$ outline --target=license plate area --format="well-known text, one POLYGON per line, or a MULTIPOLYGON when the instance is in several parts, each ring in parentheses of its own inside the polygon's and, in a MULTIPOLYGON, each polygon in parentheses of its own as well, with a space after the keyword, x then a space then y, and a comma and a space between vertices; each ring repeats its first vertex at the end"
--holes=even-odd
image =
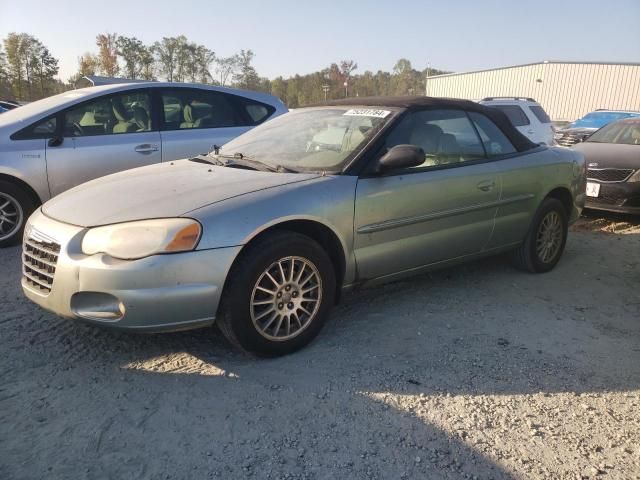
POLYGON ((591 182, 587 182, 586 189, 586 195, 589 197, 598 197, 599 195, 601 185, 599 183, 591 182))

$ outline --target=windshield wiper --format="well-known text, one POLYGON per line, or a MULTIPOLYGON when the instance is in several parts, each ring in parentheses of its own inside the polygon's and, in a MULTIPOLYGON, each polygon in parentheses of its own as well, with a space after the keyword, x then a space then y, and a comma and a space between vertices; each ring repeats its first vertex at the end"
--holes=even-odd
POLYGON ((189 159, 189 160, 194 162, 211 164, 214 165, 225 166, 225 163, 215 158, 213 158, 207 155, 198 155, 196 156, 189 159))
POLYGON ((223 162, 218 160, 222 165, 227 166, 237 165, 249 167, 258 170, 281 173, 299 173, 295 170, 281 165, 274 165, 255 159, 256 158, 246 156, 239 152, 237 152, 232 155, 219 153, 217 154, 209 154, 208 156, 218 159, 221 158, 227 160, 223 162))

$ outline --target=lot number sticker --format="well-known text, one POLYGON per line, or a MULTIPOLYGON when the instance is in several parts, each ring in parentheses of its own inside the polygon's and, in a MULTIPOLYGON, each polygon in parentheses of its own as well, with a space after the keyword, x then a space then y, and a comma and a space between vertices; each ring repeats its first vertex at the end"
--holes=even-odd
POLYGON ((364 116, 369 117, 384 118, 392 112, 386 110, 370 109, 350 109, 342 115, 349 116, 364 116))

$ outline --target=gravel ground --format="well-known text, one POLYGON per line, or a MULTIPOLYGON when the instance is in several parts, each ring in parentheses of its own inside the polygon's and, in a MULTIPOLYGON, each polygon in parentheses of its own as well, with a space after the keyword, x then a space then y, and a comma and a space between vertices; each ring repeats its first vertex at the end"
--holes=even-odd
POLYGON ((25 301, 19 287, 19 248, 0 250, 0 479, 125 479, 286 478, 293 479, 380 478, 571 478, 640 479, 640 223, 621 217, 590 215, 573 228, 564 258, 552 273, 532 276, 513 270, 503 258, 494 258, 347 295, 316 342, 296 355, 274 360, 255 360, 233 350, 215 330, 147 336, 115 333, 56 318, 25 301))

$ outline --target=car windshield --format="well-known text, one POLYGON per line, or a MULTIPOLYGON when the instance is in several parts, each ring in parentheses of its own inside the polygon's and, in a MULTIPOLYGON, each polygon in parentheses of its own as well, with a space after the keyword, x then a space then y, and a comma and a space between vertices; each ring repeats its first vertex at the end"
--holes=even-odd
POLYGON ((293 111, 269 121, 257 127, 224 145, 219 154, 232 156, 241 154, 244 159, 253 159, 276 168, 281 167, 296 171, 318 171, 339 172, 393 116, 394 111, 388 109, 344 107, 320 107, 293 111))
POLYGON ((586 141, 594 143, 606 143, 621 144, 640 145, 640 121, 634 121, 630 122, 618 122, 610 124, 593 133, 586 141))
POLYGON ((635 116, 632 112, 591 112, 568 126, 568 128, 600 128, 610 123, 611 122, 635 116))

